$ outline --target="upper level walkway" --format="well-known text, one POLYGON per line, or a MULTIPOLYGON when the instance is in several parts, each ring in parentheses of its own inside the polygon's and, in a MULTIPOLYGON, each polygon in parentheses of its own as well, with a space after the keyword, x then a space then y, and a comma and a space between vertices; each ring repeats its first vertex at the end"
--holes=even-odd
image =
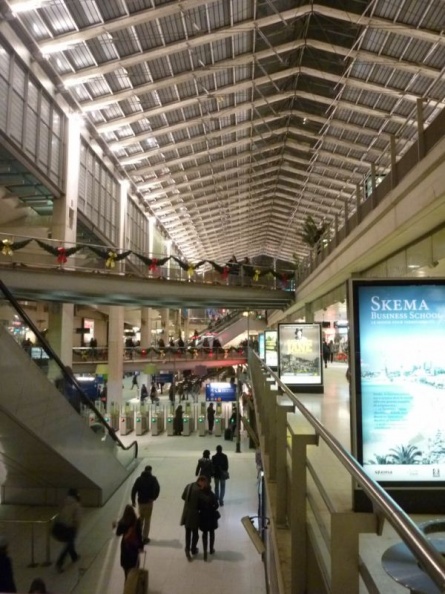
POLYGON ((145 307, 179 308, 185 306, 191 308, 221 307, 245 310, 286 308, 294 299, 294 282, 291 270, 279 274, 270 269, 253 266, 247 270, 240 266, 236 275, 230 274, 228 267, 207 261, 194 264, 183 262, 176 258, 151 256, 130 252, 116 252, 109 248, 87 244, 63 244, 59 241, 24 237, 19 238, 0 233, 0 278, 17 299, 67 302, 80 304, 119 305, 133 305, 145 307))
MULTIPOLYGON (((234 366, 246 364, 247 358, 245 350, 232 348, 228 349, 211 350, 207 348, 182 350, 177 348, 166 347, 165 349, 145 348, 133 347, 135 348, 125 348, 123 370, 127 372, 144 371, 151 374, 156 370, 173 371, 179 371, 200 368, 216 368, 234 366)), ((82 347, 73 349, 73 369, 75 373, 95 373, 99 370, 101 365, 108 365, 108 347, 102 347, 94 348, 82 347)))

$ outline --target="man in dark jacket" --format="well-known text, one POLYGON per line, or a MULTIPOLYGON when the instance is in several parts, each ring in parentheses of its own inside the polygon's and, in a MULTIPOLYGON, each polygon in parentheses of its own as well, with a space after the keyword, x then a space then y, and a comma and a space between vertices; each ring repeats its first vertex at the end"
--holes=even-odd
POLYGON ((151 519, 154 501, 158 498, 160 491, 160 486, 156 477, 152 475, 152 466, 146 466, 144 470, 134 483, 131 493, 131 497, 132 505, 135 506, 136 494, 138 498, 138 503, 139 515, 142 522, 143 540, 144 544, 148 544, 150 540, 149 536, 151 519))
POLYGON ((224 506, 225 487, 226 481, 229 477, 228 468, 229 470, 229 464, 227 455, 222 452, 222 446, 218 445, 216 449, 216 454, 212 457, 212 461, 214 472, 214 476, 215 486, 214 491, 217 499, 218 499, 220 506, 224 506))

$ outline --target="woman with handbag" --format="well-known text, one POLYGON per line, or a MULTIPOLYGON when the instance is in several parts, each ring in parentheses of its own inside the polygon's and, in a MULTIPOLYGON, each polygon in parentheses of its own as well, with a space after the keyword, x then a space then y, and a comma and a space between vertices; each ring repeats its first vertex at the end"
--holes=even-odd
POLYGON ((218 510, 219 505, 216 496, 209 485, 206 485, 201 491, 199 495, 198 509, 199 513, 199 520, 198 522, 199 528, 202 532, 202 538, 204 558, 205 562, 207 558, 208 545, 210 548, 210 554, 215 554, 215 531, 218 527, 218 519, 220 518, 220 514, 218 510))
POLYGON ((120 562, 125 574, 125 579, 127 579, 130 570, 138 567, 139 559, 139 553, 143 551, 143 543, 141 522, 131 504, 127 504, 120 520, 113 523, 113 528, 115 528, 117 537, 122 535, 121 544, 121 549, 120 562))

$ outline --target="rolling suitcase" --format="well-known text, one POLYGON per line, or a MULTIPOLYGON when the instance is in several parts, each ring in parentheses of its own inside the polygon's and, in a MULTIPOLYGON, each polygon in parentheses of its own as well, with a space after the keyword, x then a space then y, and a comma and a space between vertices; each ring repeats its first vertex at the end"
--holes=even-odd
POLYGON ((228 441, 233 441, 233 436, 232 429, 230 428, 226 428, 224 432, 224 439, 228 441))
MULTIPOLYGON (((143 567, 137 567, 139 568, 134 568, 129 571, 125 584, 123 594, 148 594, 148 581, 149 575, 148 571, 143 567)), ((145 551, 144 554, 144 561, 142 565, 145 566, 145 551)))

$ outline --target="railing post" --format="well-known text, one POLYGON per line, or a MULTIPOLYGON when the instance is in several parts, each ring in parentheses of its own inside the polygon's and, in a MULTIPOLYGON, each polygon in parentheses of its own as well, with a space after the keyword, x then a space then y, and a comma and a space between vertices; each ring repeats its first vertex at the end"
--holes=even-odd
POLYGON ((311 444, 318 445, 318 438, 310 424, 299 414, 288 414, 288 422, 292 433, 291 450, 291 490, 292 496, 289 509, 290 517, 291 541, 291 594, 305 594, 307 579, 307 538, 306 497, 307 483, 306 474, 307 446, 311 444))
POLYGON ((356 184, 356 204, 357 222, 357 226, 361 221, 362 220, 361 213, 361 188, 359 184, 356 184))
POLYGON ((360 587, 359 570, 359 537, 360 533, 377 533, 377 517, 370 513, 338 512, 331 514, 331 532, 330 547, 331 569, 331 579, 330 590, 331 594, 344 594, 346 591, 349 594, 359 594, 360 587))
POLYGON ((294 406, 288 397, 278 396, 276 400, 276 494, 276 520, 277 524, 282 526, 287 523, 287 464, 287 413, 294 413, 294 406))

